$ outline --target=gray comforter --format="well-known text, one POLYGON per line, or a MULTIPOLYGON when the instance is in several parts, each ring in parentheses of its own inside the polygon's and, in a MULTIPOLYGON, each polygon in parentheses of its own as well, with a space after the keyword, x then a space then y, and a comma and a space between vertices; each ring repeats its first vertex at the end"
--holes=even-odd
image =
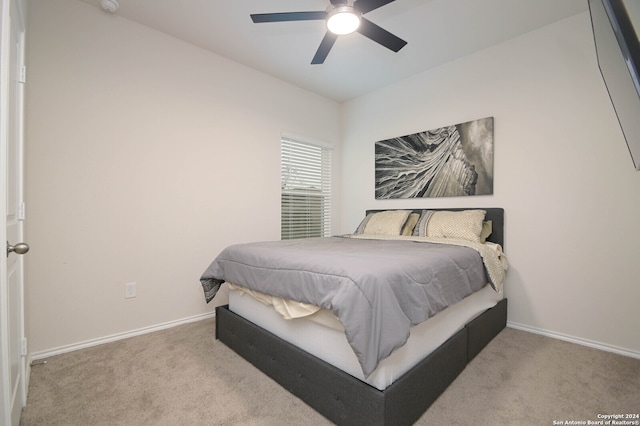
POLYGON ((488 281, 482 258, 477 251, 469 247, 400 240, 372 240, 337 237, 330 237, 241 244, 231 246, 222 251, 201 276, 207 302, 213 298, 221 283, 226 281, 268 294, 311 304, 333 311, 344 326, 347 339, 359 360, 365 377, 369 376, 381 361, 406 342, 411 326, 418 324, 483 287, 488 281))

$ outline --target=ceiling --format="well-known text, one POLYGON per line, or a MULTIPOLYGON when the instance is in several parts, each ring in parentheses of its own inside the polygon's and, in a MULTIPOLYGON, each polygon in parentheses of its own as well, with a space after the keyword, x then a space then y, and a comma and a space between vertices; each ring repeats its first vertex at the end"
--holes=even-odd
MULTIPOLYGON (((323 65, 309 64, 326 31, 324 21, 307 21, 253 24, 249 15, 255 13, 326 10, 330 0, 117 0, 120 6, 115 14, 144 25, 339 102, 351 99, 416 74, 565 18, 588 10, 587 0, 398 0, 365 14, 366 18, 408 42, 397 54, 357 33, 339 37, 323 65)), ((80 0, 99 8, 101 0, 80 0)))

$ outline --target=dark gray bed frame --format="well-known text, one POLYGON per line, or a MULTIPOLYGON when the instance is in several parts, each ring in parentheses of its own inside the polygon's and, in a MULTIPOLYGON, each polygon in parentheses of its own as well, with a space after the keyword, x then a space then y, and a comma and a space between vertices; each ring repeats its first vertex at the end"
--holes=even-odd
MULTIPOLYGON (((216 338, 232 349, 248 361, 328 419, 340 425, 410 425, 416 421, 481 350, 506 326, 507 310, 507 300, 503 299, 497 305, 481 314, 410 370, 383 391, 377 389, 285 341, 234 313, 225 306, 216 308, 216 338)), ((493 231, 488 240, 503 245, 504 213, 503 208, 481 208, 487 211, 486 220, 493 221, 493 231)), ((466 210, 460 208, 440 210, 466 210)))

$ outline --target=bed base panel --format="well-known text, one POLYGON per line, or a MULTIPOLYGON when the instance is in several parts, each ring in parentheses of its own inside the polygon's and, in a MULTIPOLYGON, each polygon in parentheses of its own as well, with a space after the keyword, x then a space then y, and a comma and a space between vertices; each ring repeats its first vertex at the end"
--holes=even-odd
POLYGON ((339 424, 354 424, 352 418, 378 418, 384 410, 384 400, 376 389, 285 341, 229 310, 226 306, 216 308, 216 337, 246 360, 273 379, 291 393, 295 395, 329 419, 339 424))
POLYGON ((475 355, 506 326, 506 302, 505 298, 494 307, 483 313, 383 391, 377 389, 283 340, 229 310, 227 305, 216 308, 216 338, 328 419, 339 425, 409 425, 414 423, 428 408, 458 375, 475 355))
POLYGON ((468 357, 467 362, 470 362, 497 334, 506 327, 507 317, 507 299, 503 299, 492 308, 488 310, 467 324, 466 327, 469 331, 468 336, 468 346, 467 351, 468 357))

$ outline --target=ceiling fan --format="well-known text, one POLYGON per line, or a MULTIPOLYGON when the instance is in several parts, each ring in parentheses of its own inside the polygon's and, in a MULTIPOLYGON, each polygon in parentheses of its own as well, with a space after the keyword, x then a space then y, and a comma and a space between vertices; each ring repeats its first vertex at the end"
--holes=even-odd
POLYGON ((327 20, 327 31, 321 43, 312 60, 311 64, 323 64, 339 35, 349 34, 355 31, 391 50, 397 52, 408 43, 361 16, 396 0, 355 0, 352 4, 347 0, 330 0, 331 5, 324 11, 312 11, 252 14, 250 15, 254 23, 283 22, 290 21, 327 20))

